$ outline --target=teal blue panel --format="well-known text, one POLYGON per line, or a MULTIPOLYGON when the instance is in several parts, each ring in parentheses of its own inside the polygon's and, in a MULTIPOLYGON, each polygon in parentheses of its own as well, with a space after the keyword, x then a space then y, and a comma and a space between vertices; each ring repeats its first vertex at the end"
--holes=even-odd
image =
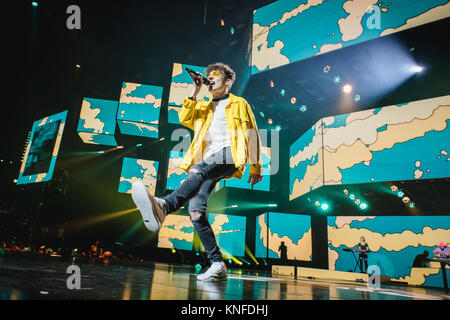
POLYGON ((216 241, 221 249, 225 251, 224 254, 227 253, 231 254, 233 256, 245 256, 245 244, 246 222, 246 217, 229 215, 208 213, 208 220, 212 227, 215 232, 216 241))
POLYGON ((256 217, 256 221, 255 244, 255 257, 258 258, 267 258, 267 253, 268 247, 267 240, 267 229, 266 228, 262 228, 262 226, 267 226, 268 220, 268 213, 263 214, 256 217), (263 230, 266 230, 264 233, 263 235, 263 230))
POLYGON ((182 108, 172 109, 174 108, 169 108, 168 113, 168 123, 173 124, 177 124, 181 125, 180 121, 179 120, 178 112, 175 110, 179 110, 178 111, 182 108))
POLYGON ((109 100, 90 98, 84 98, 83 101, 77 131, 80 132, 87 132, 92 133, 114 135, 116 126, 116 117, 118 106, 118 102, 109 100))
POLYGON ((157 179, 158 165, 160 164, 156 161, 124 157, 123 160, 122 168, 118 191, 124 193, 130 193, 131 191, 132 184, 135 180, 139 180, 143 182, 145 186, 151 190, 155 190, 157 179))
MULTIPOLYGON (((117 120, 121 120, 147 124, 151 123, 152 124, 157 125, 159 121, 161 101, 162 99, 163 87, 132 83, 124 82, 122 86, 122 93, 119 102, 117 116, 117 120)), ((129 134, 125 132, 121 132, 124 134, 129 134)))
POLYGON ((118 126, 120 130, 121 133, 127 135, 139 136, 151 138, 158 138, 159 136, 158 129, 158 125, 146 124, 147 123, 137 122, 133 122, 127 121, 117 120, 118 126))
POLYGON ((36 121, 33 124, 29 139, 27 150, 24 156, 23 164, 19 172, 19 176, 17 180, 17 184, 21 184, 34 183, 51 180, 54 170, 63 134, 68 110, 52 115, 36 121))
POLYGON ((170 151, 168 170, 166 185, 166 190, 175 190, 187 176, 186 172, 184 170, 180 169, 178 163, 181 163, 181 161, 184 157, 185 153, 181 152, 174 151, 170 151))
POLYGON ((411 19, 428 15, 427 22, 431 22, 435 19, 443 19, 447 17, 448 8, 437 8, 450 2, 446 0, 404 0, 373 2, 375 9, 369 10, 370 3, 362 1, 350 1, 344 0, 322 1, 279 0, 256 10, 253 19, 253 57, 252 74, 267 70, 278 66, 312 57, 326 47, 322 52, 352 45, 382 36, 388 29, 403 28, 408 28, 411 19), (379 22, 378 26, 372 22, 379 22), (274 60, 279 62, 274 64, 274 60))

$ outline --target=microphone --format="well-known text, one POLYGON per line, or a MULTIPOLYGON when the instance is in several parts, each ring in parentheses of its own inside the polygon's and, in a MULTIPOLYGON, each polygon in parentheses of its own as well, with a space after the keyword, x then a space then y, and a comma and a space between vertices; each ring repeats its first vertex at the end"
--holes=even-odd
POLYGON ((185 69, 191 76, 191 77, 195 78, 199 78, 200 74, 201 76, 203 81, 203 85, 204 84, 208 86, 210 85, 210 81, 204 76, 197 72, 196 72, 193 70, 185 67, 185 69))

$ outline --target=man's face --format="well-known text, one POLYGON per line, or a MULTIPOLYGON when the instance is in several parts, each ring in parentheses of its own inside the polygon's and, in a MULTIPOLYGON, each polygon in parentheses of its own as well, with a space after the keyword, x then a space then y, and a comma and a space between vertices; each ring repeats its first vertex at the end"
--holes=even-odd
POLYGON ((210 84, 208 88, 209 91, 216 91, 223 90, 226 84, 225 75, 222 71, 218 70, 211 70, 207 76, 207 77, 210 82, 210 84))

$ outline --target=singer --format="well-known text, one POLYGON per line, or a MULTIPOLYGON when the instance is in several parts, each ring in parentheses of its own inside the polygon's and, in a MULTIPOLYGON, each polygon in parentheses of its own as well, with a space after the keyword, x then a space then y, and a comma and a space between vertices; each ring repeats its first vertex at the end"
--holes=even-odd
POLYGON ((230 89, 236 77, 235 73, 228 65, 219 62, 208 66, 206 70, 206 80, 201 73, 187 69, 193 80, 193 90, 190 96, 185 98, 179 116, 180 123, 194 131, 194 138, 180 167, 188 173, 187 177, 181 185, 172 193, 162 198, 154 197, 149 194, 143 183, 139 181, 134 183, 132 189, 132 198, 141 213, 146 227, 153 232, 158 232, 167 214, 178 210, 185 202, 189 200, 189 211, 191 220, 206 252, 210 265, 207 271, 197 276, 197 280, 204 281, 220 281, 227 280, 227 269, 222 259, 222 254, 218 246, 212 229, 206 217, 207 203, 217 183, 222 179, 241 178, 249 162, 250 174, 247 182, 251 184, 251 188, 262 179, 262 169, 261 146, 260 138, 254 115, 246 100, 230 93, 230 89), (197 101, 197 96, 202 86, 207 85, 213 101, 197 101))

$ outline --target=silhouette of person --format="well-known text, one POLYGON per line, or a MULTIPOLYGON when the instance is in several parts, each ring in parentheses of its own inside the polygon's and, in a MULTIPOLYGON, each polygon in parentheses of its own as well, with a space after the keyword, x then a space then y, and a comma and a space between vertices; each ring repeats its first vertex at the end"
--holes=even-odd
POLYGON ((361 236, 360 238, 360 242, 358 245, 358 249, 360 250, 359 255, 359 261, 360 271, 366 273, 367 273, 368 264, 367 259, 367 252, 371 251, 370 250, 367 243, 366 242, 364 236, 361 236), (366 271, 363 271, 363 263, 365 268, 364 270, 366 271))
POLYGON ((280 252, 280 258, 281 260, 285 260, 289 259, 287 257, 287 246, 285 246, 284 240, 283 243, 282 241, 279 247, 278 252, 280 252))
POLYGON ((425 250, 422 254, 417 255, 414 260, 413 263, 412 267, 414 267, 423 268, 428 266, 427 259, 429 255, 429 252, 425 250))

